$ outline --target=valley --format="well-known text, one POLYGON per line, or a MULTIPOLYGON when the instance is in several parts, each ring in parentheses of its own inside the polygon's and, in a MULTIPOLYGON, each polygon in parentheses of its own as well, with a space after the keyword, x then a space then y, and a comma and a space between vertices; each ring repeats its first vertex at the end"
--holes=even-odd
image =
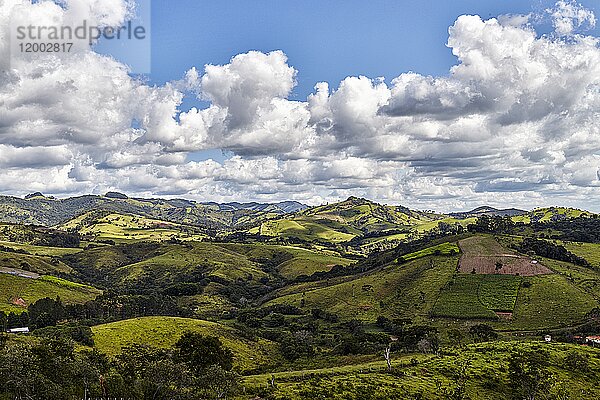
POLYGON ((37 194, 26 199, 0 198, 0 234, 0 320, 5 330, 28 327, 31 335, 2 335, 0 358, 10 365, 9 352, 35 352, 43 346, 58 358, 53 346, 72 346, 71 362, 84 363, 93 377, 102 375, 107 383, 104 389, 92 378, 89 391, 109 390, 112 397, 128 396, 130 386, 143 395, 151 390, 173 399, 181 383, 171 376, 159 385, 151 375, 129 375, 124 371, 139 362, 149 363, 139 371, 181 370, 180 378, 192 364, 181 361, 182 339, 197 340, 204 346, 221 346, 232 359, 209 366, 219 368, 219 381, 205 382, 206 398, 218 398, 218 388, 226 387, 230 399, 377 399, 512 398, 516 380, 510 359, 533 363, 550 378, 536 389, 543 398, 596 398, 599 394, 600 350, 580 343, 600 332, 600 220, 595 213, 558 207, 528 211, 485 207, 465 213, 441 214, 379 204, 359 198, 312 208, 293 202, 267 206, 256 203, 204 204, 175 200, 132 199, 114 194, 59 200, 37 194), (389 350, 389 365, 383 355, 389 350))

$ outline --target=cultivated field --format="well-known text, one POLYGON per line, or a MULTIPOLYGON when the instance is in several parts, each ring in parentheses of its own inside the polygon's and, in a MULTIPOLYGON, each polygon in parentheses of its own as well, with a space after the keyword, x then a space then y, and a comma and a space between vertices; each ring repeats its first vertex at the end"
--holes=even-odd
POLYGON ((474 236, 459 241, 462 256, 459 262, 459 271, 465 273, 488 274, 497 274, 529 276, 548 274, 553 272, 546 267, 528 257, 520 255, 513 251, 502 246, 492 236, 474 236))
POLYGON ((511 313, 514 309, 522 277, 506 275, 459 274, 452 279, 441 292, 433 310, 432 314, 437 317, 468 319, 497 319, 496 312, 511 313))

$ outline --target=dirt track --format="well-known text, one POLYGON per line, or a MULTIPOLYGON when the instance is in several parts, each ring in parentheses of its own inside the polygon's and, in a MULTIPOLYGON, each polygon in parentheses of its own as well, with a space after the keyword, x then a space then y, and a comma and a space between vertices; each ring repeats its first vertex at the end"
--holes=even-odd
POLYGON ((36 273, 31 272, 19 269, 10 268, 4 267, 0 267, 0 274, 7 274, 24 278, 33 279, 39 279, 40 275, 36 273))

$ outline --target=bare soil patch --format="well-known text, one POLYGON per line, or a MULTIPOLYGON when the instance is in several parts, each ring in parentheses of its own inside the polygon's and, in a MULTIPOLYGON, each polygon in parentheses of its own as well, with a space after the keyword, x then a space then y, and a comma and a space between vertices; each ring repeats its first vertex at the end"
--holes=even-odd
POLYGON ((0 265, 0 273, 3 274, 7 274, 24 278, 33 279, 39 279, 40 275, 36 273, 20 269, 5 267, 1 267, 0 265))
POLYGON ((496 315, 502 319, 507 320, 511 320, 513 315, 513 313, 511 312, 496 312, 496 315))
POLYGON ((28 305, 27 304, 24 299, 20 298, 15 298, 12 300, 12 304, 23 308, 27 308, 28 305))
POLYGON ((523 256, 509 249, 505 248, 493 238, 488 236, 476 236, 458 241, 462 254, 459 264, 459 271, 465 273, 490 274, 500 274, 528 276, 551 274, 551 270, 539 263, 526 256, 523 256), (497 269, 497 265, 501 265, 501 269, 497 269))

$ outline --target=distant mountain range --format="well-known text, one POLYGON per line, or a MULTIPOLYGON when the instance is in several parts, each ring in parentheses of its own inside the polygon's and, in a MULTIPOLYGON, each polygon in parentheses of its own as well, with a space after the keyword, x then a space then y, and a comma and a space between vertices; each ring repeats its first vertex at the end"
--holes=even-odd
POLYGON ((87 195, 60 199, 45 196, 41 193, 37 192, 21 198, 8 196, 0 196, 0 222, 11 223, 22 223, 35 225, 52 226, 59 225, 83 214, 93 211, 108 211, 117 213, 137 215, 167 221, 213 229, 228 229, 238 225, 248 224, 258 219, 275 217, 307 209, 308 206, 298 202, 290 201, 271 204, 253 203, 229 203, 225 204, 211 203, 203 203, 182 199, 158 199, 130 198, 122 193, 110 192, 104 195, 87 195))
POLYGON ((512 217, 517 216, 528 214, 528 211, 514 208, 504 209, 498 209, 488 206, 482 206, 466 212, 460 212, 450 213, 449 215, 456 218, 462 219, 483 216, 481 215, 500 216, 508 216, 512 217))
POLYGON ((276 203, 240 202, 219 203, 213 202, 198 202, 182 199, 157 199, 131 198, 122 193, 110 192, 103 195, 88 195, 59 199, 38 192, 22 197, 0 196, 0 222, 50 226, 59 226, 88 213, 112 213, 133 215, 211 230, 224 231, 241 230, 256 234, 271 236, 288 236, 302 238, 317 238, 340 241, 348 240, 358 236, 372 236, 379 232, 386 232, 391 235, 403 233, 415 228, 419 231, 433 229, 439 222, 454 223, 453 219, 465 220, 485 215, 508 216, 519 219, 524 222, 551 221, 594 215, 585 211, 559 207, 542 208, 530 211, 513 208, 501 209, 485 206, 470 211, 445 214, 412 210, 406 207, 379 204, 366 199, 351 197, 341 202, 312 207, 295 201, 285 201, 276 203))
POLYGON ((278 214, 285 214, 298 212, 310 208, 306 205, 295 201, 283 201, 285 202, 273 203, 259 203, 255 202, 243 203, 236 202, 224 203, 217 203, 213 202, 201 203, 208 206, 216 206, 222 211, 251 210, 261 212, 272 212, 278 214))

